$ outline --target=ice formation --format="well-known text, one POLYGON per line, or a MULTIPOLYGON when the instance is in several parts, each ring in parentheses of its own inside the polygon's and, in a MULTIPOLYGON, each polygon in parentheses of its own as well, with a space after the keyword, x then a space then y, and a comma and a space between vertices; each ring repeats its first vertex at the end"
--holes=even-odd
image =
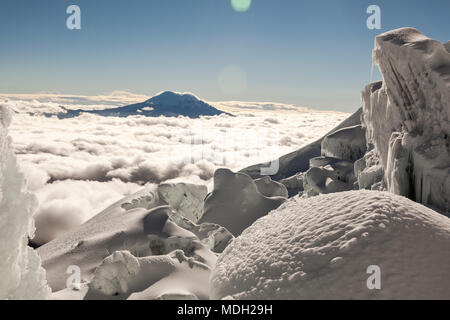
POLYGON ((207 194, 207 190, 206 186, 181 183, 173 184, 165 183, 157 186, 152 185, 143 190, 136 193, 129 197, 130 201, 124 201, 124 198, 120 201, 123 208, 128 210, 134 208, 143 208, 150 209, 158 206, 169 205, 171 206, 186 218, 194 222, 197 222, 203 214, 203 202, 207 194))
POLYGON ((303 183, 303 190, 302 195, 309 196, 346 191, 353 189, 355 180, 354 173, 354 165, 351 161, 321 156, 310 160, 310 169, 304 174, 303 183))
POLYGON ((438 41, 428 38, 414 28, 404 28, 385 33, 376 38, 373 56, 383 76, 383 82, 378 82, 368 85, 362 93, 363 103, 363 125, 367 130, 367 141, 374 149, 370 160, 376 167, 367 166, 363 163, 358 163, 359 184, 364 187, 371 188, 370 182, 379 183, 375 178, 379 176, 380 166, 384 169, 382 187, 394 193, 406 196, 418 202, 430 205, 445 211, 450 210, 450 55, 445 46, 438 41))
POLYGON ((297 195, 304 190, 303 186, 304 182, 304 173, 299 173, 290 177, 280 180, 280 184, 281 182, 286 188, 288 192, 288 196, 289 198, 297 195))
POLYGON ((444 45, 447 51, 450 52, 450 41, 447 41, 444 45))
MULTIPOLYGON (((184 264, 191 268, 201 268, 204 282, 197 281, 198 287, 198 292, 207 292, 206 280, 209 276, 210 268, 215 265, 216 255, 192 233, 180 227, 170 219, 173 209, 167 206, 162 206, 149 210, 140 208, 132 209, 127 211, 111 210, 97 216, 77 229, 44 245, 38 249, 48 274, 49 283, 55 293, 54 298, 58 298, 72 296, 78 299, 108 299, 112 298, 127 299, 133 294, 140 295, 145 295, 144 291, 151 290, 152 286, 172 274, 177 275, 179 271, 185 267, 178 264, 184 264), (79 266, 81 273, 81 290, 74 293, 72 289, 67 288, 67 268, 72 265, 79 266), (178 263, 170 255, 180 249, 178 263)), ((156 295, 175 292, 166 292, 165 289, 174 288, 169 286, 152 292, 156 295)), ((182 294, 183 282, 180 281, 177 286, 182 294)), ((178 282, 173 279, 165 279, 169 282, 178 282)), ((196 296, 196 291, 190 293, 196 296)))
POLYGON ((84 224, 48 243, 38 249, 48 276, 48 281, 54 293, 52 297, 56 299, 137 299, 194 298, 203 299, 208 298, 208 278, 216 260, 216 252, 221 252, 234 237, 224 228, 214 224, 197 224, 189 219, 201 216, 203 200, 206 193, 205 187, 182 184, 164 184, 159 186, 150 186, 112 205, 84 224), (72 265, 79 266, 81 273, 80 291, 67 288, 67 269, 72 265))
MULTIPOLYGON (((210 298, 261 299, 387 299, 450 298, 450 255, 450 223, 448 218, 402 196, 448 212, 450 204, 450 122, 450 46, 427 38, 411 27, 387 32, 375 39, 374 61, 380 68, 384 80, 367 85, 362 94, 363 107, 322 138, 294 152, 279 158, 279 171, 270 177, 263 174, 264 163, 252 166, 235 173, 227 169, 218 169, 214 175, 214 189, 208 196, 206 187, 179 183, 152 185, 117 202, 77 228, 62 235, 38 249, 55 299, 206 299, 210 298), (374 265, 381 268, 382 290, 369 290, 367 268, 374 265), (81 269, 81 284, 67 289, 68 270, 73 265, 81 269), (357 188, 376 190, 348 191, 357 188)), ((32 218, 33 197, 23 191, 23 183, 10 150, 6 132, 9 115, 3 107, 0 111, 0 244, 0 270, 11 276, 0 279, 0 298, 44 298, 49 292, 39 258, 26 244, 33 231, 32 218)), ((196 107, 213 114, 221 113, 193 97, 166 92, 143 103, 96 113, 106 115, 125 116, 140 112, 150 116, 161 114, 174 115, 186 103, 188 116, 198 117, 196 107)), ((79 110, 63 115, 76 116, 79 110)))
POLYGON ((230 244, 218 260, 211 279, 211 298, 216 299, 228 298, 241 299, 445 299, 450 299, 450 256, 447 251, 450 246, 450 219, 404 197, 385 192, 360 190, 316 196, 309 198, 294 197, 266 216, 257 221, 230 244), (366 286, 372 276, 367 271, 369 266, 379 266, 381 290, 366 286))
POLYGON ((11 119, 10 113, 5 107, 0 105, 0 274, 0 299, 45 299, 50 292, 45 279, 45 271, 41 266, 41 260, 35 251, 27 245, 34 232, 34 225, 32 216, 36 203, 35 197, 25 191, 25 182, 23 176, 18 169, 15 158, 11 150, 11 142, 7 132, 11 119))
POLYGON ((272 180, 270 177, 267 176, 262 178, 254 180, 255 183, 259 192, 263 195, 267 197, 282 197, 287 198, 288 196, 288 191, 286 187, 282 184, 272 180))
POLYGON ((366 153, 366 145, 365 132, 360 125, 356 125, 356 126, 344 128, 326 136, 323 140, 321 146, 321 152, 323 156, 331 157, 351 161, 355 161, 361 158, 366 153))
MULTIPOLYGON (((224 227, 231 232, 234 236, 238 235, 255 221, 280 205, 286 200, 286 197, 278 196, 269 197, 262 194, 258 188, 256 183, 247 175, 242 173, 234 173, 227 169, 217 169, 214 175, 214 191, 205 199, 205 207, 204 214, 200 222, 214 223, 224 227)), ((287 196, 287 191, 283 185, 265 180, 258 181, 261 189, 264 185, 264 194, 280 194, 280 192, 287 196)))
MULTIPOLYGON (((361 124, 361 117, 362 109, 360 108, 353 114, 332 130, 322 138, 295 151, 281 157, 277 160, 279 164, 279 171, 274 175, 270 176, 273 181, 278 181, 291 178, 300 173, 305 172, 309 169, 309 160, 312 158, 321 156, 321 145, 323 140, 329 135, 339 130, 361 124)), ((262 173, 262 169, 270 166, 270 163, 264 163, 251 166, 240 170, 241 173, 244 173, 255 179, 263 177, 262 173)))
POLYGON ((169 254, 160 256, 136 257, 127 251, 118 251, 106 258, 96 270, 92 281, 85 299, 99 299, 106 298, 136 300, 204 300, 209 299, 209 290, 208 281, 211 269, 208 265, 199 262, 192 258, 188 258, 182 250, 175 250, 169 254))

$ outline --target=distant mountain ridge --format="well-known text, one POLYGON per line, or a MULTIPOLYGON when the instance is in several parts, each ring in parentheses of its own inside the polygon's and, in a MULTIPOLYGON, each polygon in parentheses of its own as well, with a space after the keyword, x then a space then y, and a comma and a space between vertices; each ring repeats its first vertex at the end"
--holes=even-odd
POLYGON ((76 117, 83 113, 89 113, 104 116, 125 117, 139 115, 150 117, 154 117, 163 116, 170 117, 185 116, 191 118, 198 118, 201 116, 213 116, 223 114, 231 115, 231 114, 218 110, 209 104, 188 93, 178 93, 170 91, 165 91, 141 103, 133 104, 121 107, 97 110, 85 110, 81 109, 73 110, 64 108, 66 112, 61 112, 56 115, 61 119, 76 117))

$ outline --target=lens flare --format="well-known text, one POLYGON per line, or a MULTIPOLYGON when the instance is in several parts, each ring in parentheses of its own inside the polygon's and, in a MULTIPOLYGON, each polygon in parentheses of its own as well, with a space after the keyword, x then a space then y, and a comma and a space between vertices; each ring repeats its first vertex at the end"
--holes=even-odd
POLYGON ((241 93, 246 90, 247 86, 247 75, 245 71, 240 68, 236 66, 226 66, 220 73, 218 79, 219 86, 223 93, 230 95, 235 95, 241 93))
POLYGON ((234 10, 238 12, 244 12, 246 11, 250 8, 252 0, 231 0, 231 4, 234 10))

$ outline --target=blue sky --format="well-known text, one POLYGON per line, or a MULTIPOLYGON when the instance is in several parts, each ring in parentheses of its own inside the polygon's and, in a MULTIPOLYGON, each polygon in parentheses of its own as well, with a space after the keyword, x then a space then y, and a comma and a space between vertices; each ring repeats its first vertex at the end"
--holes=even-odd
POLYGON ((0 93, 34 93, 43 91, 70 94, 94 95, 119 90, 149 95, 165 90, 189 91, 209 101, 228 100, 270 101, 289 103, 320 109, 356 110, 360 103, 360 92, 363 86, 370 81, 371 52, 375 35, 396 28, 406 26, 416 27, 428 36, 443 41, 450 40, 450 0, 433 1, 395 0, 384 1, 339 0, 253 0, 248 12, 240 13, 233 10, 229 0, 43 0, 0 0, 0 93), (238 70, 241 77, 246 76, 246 82, 236 92, 230 93, 221 86, 221 79, 228 70, 238 70), (72 4, 80 5, 82 13, 82 30, 68 30, 66 26, 66 8, 72 4), (382 30, 369 30, 366 26, 366 8, 372 4, 380 5, 382 12, 382 30))

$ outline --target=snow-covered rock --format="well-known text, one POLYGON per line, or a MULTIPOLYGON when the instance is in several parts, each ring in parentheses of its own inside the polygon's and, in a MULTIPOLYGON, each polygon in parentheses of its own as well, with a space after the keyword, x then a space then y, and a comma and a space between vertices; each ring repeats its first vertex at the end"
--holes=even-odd
POLYGON ((323 140, 321 146, 321 152, 323 156, 336 158, 351 161, 355 161, 361 158, 366 153, 366 145, 365 132, 361 125, 354 126, 341 129, 326 136, 323 140))
POLYGON ((238 235, 255 221, 280 205, 286 200, 286 197, 275 196, 273 197, 267 197, 260 192, 255 182, 248 175, 241 173, 234 173, 227 169, 217 169, 214 175, 214 189, 207 197, 205 201, 205 208, 203 217, 198 221, 201 223, 214 223, 224 227, 231 232, 234 236, 238 235))
POLYGON ((11 142, 7 130, 11 120, 10 111, 0 104, 0 275, 0 299, 46 299, 50 292, 46 283, 44 270, 41 266, 41 260, 35 251, 28 246, 28 241, 34 234, 34 224, 32 216, 36 206, 36 199, 25 190, 25 183, 23 175, 19 172, 17 164, 11 148, 11 142))
POLYGON ((380 164, 384 170, 383 184, 386 189, 394 193, 406 196, 418 202, 431 205, 445 211, 450 210, 450 74, 450 54, 442 43, 428 38, 414 28, 404 28, 385 33, 376 38, 373 54, 374 62, 378 65, 383 76, 383 82, 378 82, 368 85, 362 93, 363 103, 363 125, 366 129, 367 142, 374 148, 380 164))
POLYGON ((230 245, 219 258, 211 278, 211 296, 215 299, 227 298, 244 299, 450 299, 450 256, 448 252, 450 245, 450 219, 406 198, 386 192, 360 190, 319 196, 310 198, 293 198, 266 216, 258 220, 230 245), (380 289, 373 289, 373 285, 378 274, 380 289), (380 274, 373 273, 379 267, 380 274))

